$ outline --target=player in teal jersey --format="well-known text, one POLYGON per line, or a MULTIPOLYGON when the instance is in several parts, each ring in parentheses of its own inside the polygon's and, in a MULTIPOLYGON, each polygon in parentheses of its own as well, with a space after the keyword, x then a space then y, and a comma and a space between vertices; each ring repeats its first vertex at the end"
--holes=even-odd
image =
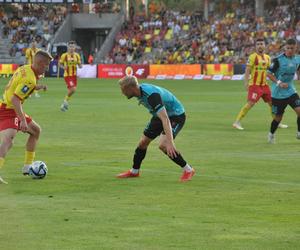
POLYGON ((139 85, 135 76, 126 76, 119 81, 119 82, 122 93, 129 99, 133 97, 136 97, 139 103, 146 107, 153 116, 145 129, 143 134, 135 151, 132 169, 118 175, 117 178, 123 178, 138 177, 141 164, 146 154, 147 149, 152 140, 153 140, 160 135, 159 149, 169 156, 170 159, 183 168, 183 173, 180 179, 182 181, 190 181, 196 171, 186 162, 178 151, 175 146, 174 139, 184 125, 186 117, 184 107, 176 97, 172 93, 165 89, 154 85, 144 83, 139 85))
POLYGON ((270 131, 268 135, 268 143, 274 143, 275 141, 274 133, 278 127, 278 125, 282 119, 285 109, 288 105, 292 107, 295 111, 297 115, 297 124, 298 128, 296 137, 300 140, 300 100, 299 96, 296 91, 294 84, 294 78, 296 71, 299 77, 300 63, 300 56, 296 55, 297 43, 294 39, 288 39, 284 49, 284 53, 280 55, 273 59, 272 63, 268 72, 268 76, 272 82, 272 111, 276 117, 272 120, 270 131))

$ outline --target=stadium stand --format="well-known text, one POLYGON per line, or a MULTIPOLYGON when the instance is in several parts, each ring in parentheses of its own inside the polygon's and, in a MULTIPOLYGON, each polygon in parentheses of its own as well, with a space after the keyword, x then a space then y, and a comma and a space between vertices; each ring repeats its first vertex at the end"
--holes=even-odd
MULTIPOLYGON (((287 0, 285 1, 276 1, 275 6, 271 0, 265 7, 265 17, 255 17, 255 10, 254 1, 245 1, 242 5, 239 1, 232 3, 230 7, 228 3, 219 6, 209 13, 209 20, 204 20, 202 11, 197 10, 193 12, 183 11, 167 10, 165 5, 149 1, 149 13, 148 17, 138 12, 134 6, 130 6, 128 20, 124 22, 123 27, 117 35, 111 36, 114 41, 114 46, 106 51, 100 60, 94 60, 101 63, 132 64, 181 64, 228 63, 243 64, 251 51, 254 39, 258 37, 264 37, 268 44, 268 52, 271 56, 278 53, 284 40, 290 37, 296 37, 300 42, 300 21, 296 19, 299 6, 295 6, 296 1, 287 0)), ((0 7, 0 31, 1 35, 0 44, 0 57, 2 63, 14 63, 21 64, 25 61, 24 57, 26 49, 30 46, 30 41, 36 37, 38 41, 38 47, 48 49, 49 43, 60 26, 67 16, 85 11, 82 5, 74 4, 65 5, 55 4, 11 4, 0 7)), ((97 3, 89 10, 89 14, 99 14, 99 20, 103 13, 117 13, 121 11, 121 6, 115 1, 106 1, 102 3, 97 3)), ((102 49, 98 47, 90 49, 96 51, 102 49)), ((84 51, 87 55, 92 51, 84 51)))
POLYGON ((24 63, 25 58, 24 58, 26 49, 30 46, 30 42, 35 38, 37 41, 37 47, 45 50, 50 40, 66 16, 66 7, 62 5, 52 5, 30 4, 14 4, 12 5, 6 5, 6 9, 1 8, 1 25, 0 23, 1 32, 0 55, 2 63, 24 63))
POLYGON ((252 45, 255 38, 263 36, 268 44, 268 53, 272 55, 278 54, 285 39, 292 37, 296 37, 300 42, 300 22, 296 20, 297 15, 296 12, 297 8, 293 5, 294 1, 283 1, 281 5, 266 5, 266 17, 255 17, 254 4, 247 2, 245 4, 233 3, 230 9, 221 9, 217 12, 211 13, 209 20, 205 21, 200 12, 193 12, 165 10, 165 6, 158 6, 151 2, 149 8, 149 17, 141 16, 134 16, 134 11, 133 9, 128 22, 124 23, 123 27, 115 39, 115 44, 109 56, 105 59, 104 64, 108 61, 118 64, 126 63, 147 64, 183 64, 206 63, 244 63, 249 54, 253 49, 252 45))
MULTIPOLYGON (((77 22, 81 20, 88 22, 84 15, 94 16, 92 14, 98 14, 99 16, 98 20, 93 19, 91 23, 93 30, 96 27, 105 28, 105 22, 111 25, 112 19, 108 14, 116 14, 121 12, 121 6, 117 1, 111 0, 106 0, 95 3, 87 4, 78 3, 68 4, 22 4, 24 3, 6 4, 0 5, 0 62, 10 64, 8 63, 23 64, 25 61, 25 50, 30 47, 30 44, 34 37, 38 42, 37 47, 51 51, 56 51, 52 47, 58 43, 66 42, 71 39, 72 34, 70 26, 68 38, 64 40, 54 41, 55 36, 68 17, 78 15, 77 22)), ((82 23, 81 25, 88 29, 88 24, 82 23)), ((86 58, 91 51, 85 51, 86 56, 82 58, 86 58)), ((97 47, 89 49, 95 51, 101 48, 97 47)), ((110 29, 109 25, 107 29, 110 29)))

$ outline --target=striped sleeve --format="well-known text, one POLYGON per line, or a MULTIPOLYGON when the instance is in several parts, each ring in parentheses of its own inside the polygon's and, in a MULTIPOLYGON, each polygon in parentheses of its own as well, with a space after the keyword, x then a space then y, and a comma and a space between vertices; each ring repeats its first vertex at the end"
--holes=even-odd
POLYGON ((65 63, 65 59, 66 55, 65 53, 63 54, 62 55, 59 61, 60 64, 64 64, 65 63))
POLYGON ((247 67, 248 66, 252 67, 254 64, 255 58, 255 54, 251 54, 248 59, 247 63, 247 67))

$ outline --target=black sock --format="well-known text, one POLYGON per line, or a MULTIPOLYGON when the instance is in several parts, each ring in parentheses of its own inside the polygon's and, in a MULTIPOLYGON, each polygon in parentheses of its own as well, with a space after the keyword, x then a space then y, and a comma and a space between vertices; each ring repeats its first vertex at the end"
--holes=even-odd
POLYGON ((136 169, 140 169, 141 163, 145 157, 147 149, 140 149, 138 146, 135 151, 135 153, 133 159, 133 168, 136 169))
POLYGON ((298 117, 297 120, 298 132, 300 132, 300 117, 298 117))
POLYGON ((275 120, 273 120, 271 124, 271 125, 270 131, 273 135, 277 129, 280 122, 278 122, 275 120))
POLYGON ((174 158, 169 157, 170 159, 178 165, 182 167, 182 168, 186 166, 187 162, 185 161, 181 155, 182 154, 177 153, 177 156, 174 158))

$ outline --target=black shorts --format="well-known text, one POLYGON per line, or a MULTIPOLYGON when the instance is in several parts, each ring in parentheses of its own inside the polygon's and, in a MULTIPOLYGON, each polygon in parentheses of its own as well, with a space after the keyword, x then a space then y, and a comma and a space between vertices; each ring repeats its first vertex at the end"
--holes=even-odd
MULTIPOLYGON (((161 134, 164 134, 163 127, 163 125, 159 117, 153 117, 152 118, 148 124, 144 131, 144 135, 149 138, 152 139, 154 139, 161 134)), ((184 125, 186 118, 185 114, 183 112, 183 114, 176 116, 169 117, 171 124, 173 136, 173 138, 175 138, 184 125)))
POLYGON ((285 109, 287 106, 288 105, 294 109, 297 107, 300 107, 300 99, 298 94, 296 93, 285 99, 280 99, 272 98, 272 113, 276 115, 282 115, 285 111, 285 109))

